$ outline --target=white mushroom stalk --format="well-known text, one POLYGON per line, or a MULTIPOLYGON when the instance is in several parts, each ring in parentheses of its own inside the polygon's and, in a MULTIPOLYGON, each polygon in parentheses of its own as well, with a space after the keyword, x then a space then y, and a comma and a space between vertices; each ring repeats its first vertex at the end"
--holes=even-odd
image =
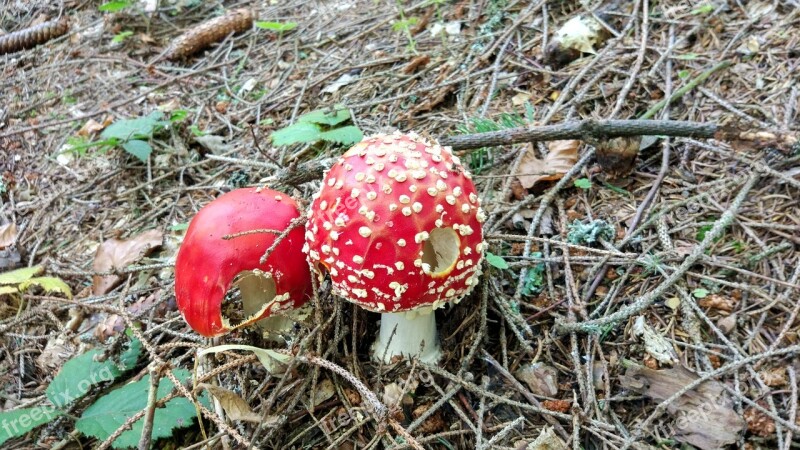
POLYGON ((387 313, 381 314, 381 321, 379 335, 372 348, 374 359, 389 364, 395 356, 416 357, 422 362, 432 364, 438 362, 442 355, 441 346, 437 331, 434 311, 422 312, 411 311, 409 312, 387 313))

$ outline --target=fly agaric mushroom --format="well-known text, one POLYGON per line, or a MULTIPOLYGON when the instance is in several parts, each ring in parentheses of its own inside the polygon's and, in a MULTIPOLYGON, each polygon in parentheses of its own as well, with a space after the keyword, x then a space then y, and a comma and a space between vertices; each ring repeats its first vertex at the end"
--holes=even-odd
POLYGON ((311 284, 309 267, 302 252, 303 232, 301 226, 291 230, 278 244, 262 265, 259 260, 274 243, 278 236, 268 231, 223 238, 238 233, 264 229, 283 231, 300 215, 295 201, 285 194, 270 189, 244 188, 234 190, 221 196, 202 208, 192 220, 176 258, 175 275, 175 293, 179 309, 187 323, 202 336, 215 337, 256 322, 268 329, 273 325, 281 325, 285 322, 279 313, 302 306, 307 300, 311 284), (231 324, 229 319, 223 316, 222 306, 224 298, 232 285, 238 286, 242 297, 242 308, 245 318, 239 323, 231 324))
POLYGON ((309 211, 309 220, 306 225, 306 250, 311 261, 326 268, 330 274, 334 293, 370 311, 382 313, 379 336, 373 347, 373 358, 378 361, 390 362, 394 356, 415 356, 425 362, 435 362, 442 356, 433 311, 451 302, 458 302, 477 284, 484 247, 481 224, 485 217, 471 177, 451 150, 412 134, 395 133, 367 138, 347 151, 327 173, 309 211))

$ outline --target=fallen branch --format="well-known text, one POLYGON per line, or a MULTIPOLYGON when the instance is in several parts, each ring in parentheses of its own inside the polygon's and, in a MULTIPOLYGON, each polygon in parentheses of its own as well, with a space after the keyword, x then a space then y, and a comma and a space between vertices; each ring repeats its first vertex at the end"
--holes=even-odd
MULTIPOLYGON (((787 133, 783 134, 764 130, 741 129, 727 126, 723 127, 715 123, 706 123, 687 121, 659 120, 584 120, 544 126, 522 127, 490 132, 442 137, 437 140, 441 145, 450 147, 454 150, 467 150, 485 147, 520 144, 529 142, 574 139, 589 141, 599 141, 619 137, 646 136, 661 136, 715 139, 722 141, 742 141, 751 142, 758 146, 770 145, 785 148, 797 145, 798 139, 796 135, 787 133)), ((335 159, 311 161, 287 168, 266 180, 269 184, 280 186, 296 186, 321 178, 324 171, 330 167, 335 159)))
POLYGON ((510 145, 538 141, 546 141, 572 139, 591 140, 602 140, 615 137, 652 135, 703 138, 713 138, 720 131, 720 127, 713 123, 703 123, 687 121, 625 120, 584 120, 544 126, 522 127, 484 133, 446 137, 439 140, 440 144, 451 147, 455 150, 464 150, 491 146, 510 145))

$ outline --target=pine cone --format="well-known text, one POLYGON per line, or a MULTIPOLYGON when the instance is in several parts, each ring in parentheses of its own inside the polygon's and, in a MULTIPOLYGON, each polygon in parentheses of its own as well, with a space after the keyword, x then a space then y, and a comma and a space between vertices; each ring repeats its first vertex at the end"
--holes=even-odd
POLYGON ((63 18, 57 21, 50 21, 31 27, 8 34, 0 36, 0 55, 31 48, 63 35, 69 30, 69 24, 67 18, 63 18))
POLYGON ((224 15, 202 23, 190 29, 174 40, 167 53, 167 58, 172 60, 185 58, 213 44, 222 40, 231 33, 237 33, 249 30, 252 26, 254 18, 252 11, 248 9, 236 9, 224 15))

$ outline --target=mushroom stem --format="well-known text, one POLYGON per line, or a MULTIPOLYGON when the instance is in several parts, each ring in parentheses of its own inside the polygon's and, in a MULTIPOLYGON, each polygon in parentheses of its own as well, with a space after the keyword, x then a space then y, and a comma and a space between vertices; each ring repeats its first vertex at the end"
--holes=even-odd
POLYGON ((432 364, 438 362, 441 356, 441 347, 438 337, 434 312, 421 312, 409 311, 411 312, 382 313, 379 335, 372 348, 373 352, 373 360, 389 364, 394 356, 403 356, 409 358, 416 357, 419 361, 432 364))

